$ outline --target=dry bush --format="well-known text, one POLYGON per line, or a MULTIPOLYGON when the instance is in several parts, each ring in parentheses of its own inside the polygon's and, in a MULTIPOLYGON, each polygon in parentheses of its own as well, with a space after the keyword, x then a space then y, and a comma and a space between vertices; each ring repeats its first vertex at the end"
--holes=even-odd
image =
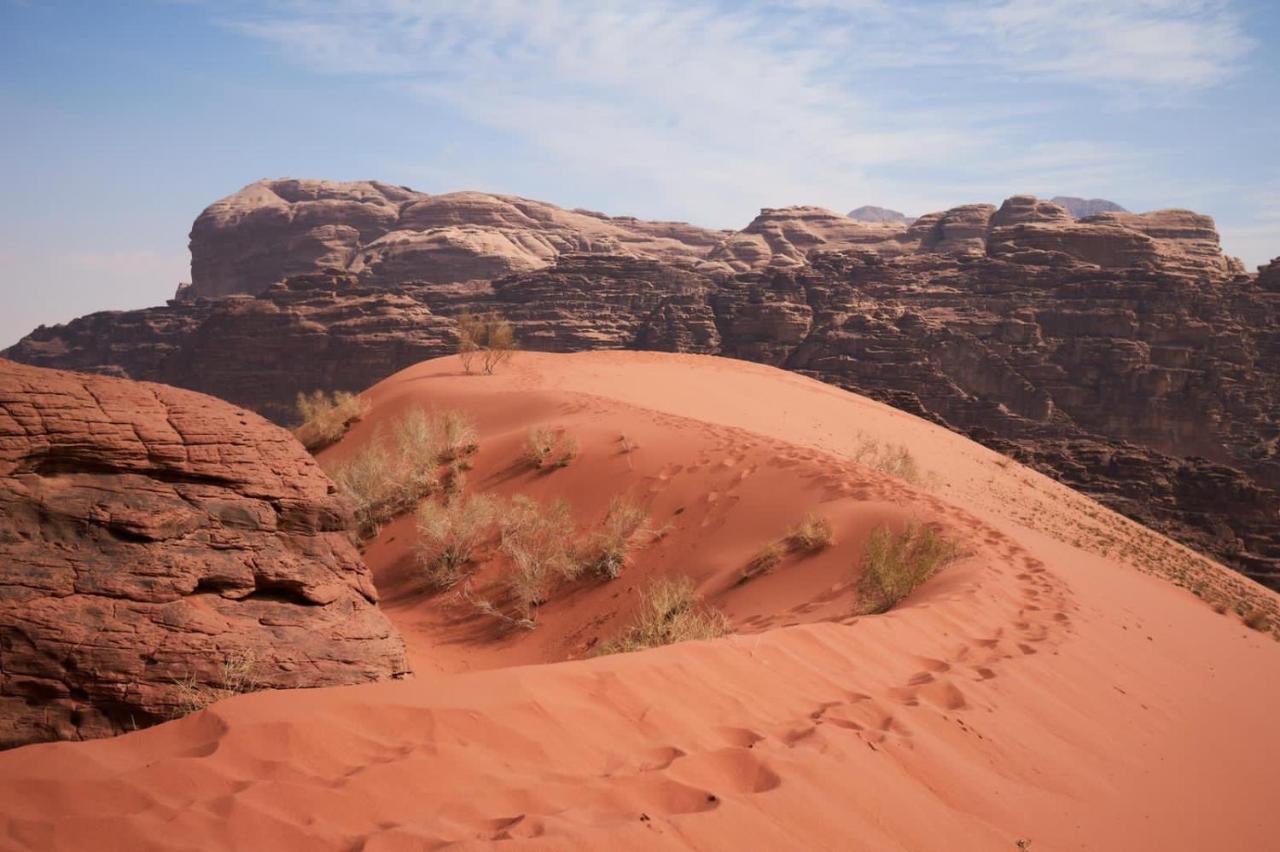
POLYGON ((789 530, 784 538, 788 551, 804 553, 812 553, 820 551, 830 546, 833 542, 833 530, 830 521, 816 513, 810 512, 796 525, 789 530))
POLYGON ((743 583, 762 575, 771 572, 782 560, 786 551, 782 544, 778 542, 771 542, 756 553, 744 568, 739 579, 739 583, 743 583))
POLYGON ((442 505, 427 501, 420 506, 417 518, 418 539, 415 548, 419 564, 433 584, 441 588, 452 587, 462 576, 476 549, 495 531, 498 515, 497 501, 486 495, 474 495, 442 505))
POLYGON ((516 347, 514 331, 510 323, 494 312, 477 315, 465 311, 457 319, 459 338, 457 350, 465 371, 470 374, 478 361, 485 374, 492 374, 498 365, 510 360, 516 347))
POLYGON ((450 464, 448 486, 454 495, 460 490, 466 455, 476 450, 474 427, 466 416, 456 411, 425 412, 414 408, 392 423, 390 441, 383 429, 378 429, 365 446, 329 472, 339 490, 353 503, 359 532, 364 538, 376 535, 382 523, 412 508, 419 501, 441 487, 440 466, 450 464))
POLYGON ((357 529, 361 536, 368 537, 375 535, 384 519, 385 508, 391 501, 393 487, 392 464, 391 458, 376 434, 374 439, 350 458, 332 469, 329 474, 340 493, 347 497, 353 506, 357 529))
POLYGON ((853 454, 854 460, 860 464, 915 485, 923 484, 924 477, 917 461, 905 445, 883 442, 863 436, 853 454))
POLYGON ((726 616, 718 610, 703 606, 689 578, 670 579, 663 578, 654 581, 644 593, 640 610, 635 620, 621 635, 601 644, 596 653, 601 655, 628 652, 686 641, 717 638, 730 632, 730 625, 726 616))
POLYGON ((308 451, 315 452, 339 441, 352 425, 368 413, 369 403, 357 395, 341 391, 328 394, 321 390, 316 390, 309 394, 298 393, 295 406, 301 422, 292 432, 308 451))
POLYGON ((536 607, 548 600, 553 584, 559 579, 573 579, 581 572, 581 566, 573 549, 574 527, 568 504, 562 500, 543 504, 524 496, 517 496, 506 507, 501 523, 501 547, 510 562, 507 584, 522 617, 532 624, 536 607))
POLYGON ((617 496, 612 499, 604 520, 600 526, 589 538, 586 549, 588 567, 596 573, 609 579, 617 578, 628 563, 631 551, 636 545, 636 539, 643 530, 648 519, 647 511, 632 499, 622 496, 617 496))
POLYGON ((863 572, 858 585, 858 610, 860 614, 885 613, 946 564, 962 555, 960 548, 932 527, 912 523, 901 533, 894 533, 889 527, 881 527, 873 531, 867 543, 863 560, 863 572))
POLYGON ((536 469, 566 467, 577 456, 579 449, 577 439, 562 428, 534 427, 529 430, 525 446, 525 457, 529 464, 536 469))
POLYGON ((262 687, 257 674, 258 667, 256 655, 250 650, 229 653, 221 662, 216 679, 213 683, 200 683, 194 674, 181 681, 173 682, 177 692, 176 716, 183 716, 203 709, 216 702, 235 695, 256 691, 262 687))

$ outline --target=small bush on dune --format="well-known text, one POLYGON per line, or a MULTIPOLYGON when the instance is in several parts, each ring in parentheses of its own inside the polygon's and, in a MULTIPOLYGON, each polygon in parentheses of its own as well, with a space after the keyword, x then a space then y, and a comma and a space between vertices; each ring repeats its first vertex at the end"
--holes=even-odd
POLYGON ((359 421, 369 411, 369 403, 357 395, 341 391, 330 394, 317 390, 310 394, 298 393, 295 407, 302 423, 292 431, 308 451, 315 452, 337 442, 355 422, 359 421))
POLYGON ((645 509, 629 498, 617 496, 611 502, 604 520, 598 530, 589 538, 587 546, 587 562, 590 569, 601 576, 611 579, 617 578, 628 563, 631 551, 636 545, 636 537, 643 529, 648 519, 645 509))
POLYGON ((873 614, 887 612, 943 566, 961 555, 959 547, 930 526, 911 524, 901 533, 895 533, 887 527, 881 527, 873 531, 867 543, 862 564, 863 571, 858 586, 858 613, 873 614))
POLYGON ((853 455, 855 462, 915 485, 921 484, 924 478, 917 461, 905 445, 882 442, 872 438, 863 437, 853 455))
POLYGON ((427 412, 414 408, 390 424, 390 441, 385 430, 378 429, 368 442, 348 459, 332 468, 329 473, 338 488, 353 504, 360 534, 365 537, 375 536, 382 523, 412 508, 418 501, 441 488, 440 466, 450 464, 447 485, 452 495, 460 491, 466 466, 465 457, 476 449, 475 430, 469 419, 459 411, 427 412))
POLYGON ((717 638, 730 632, 730 625, 726 616, 718 610, 703 606, 689 578, 655 580, 643 595, 640 611, 632 625, 617 637, 601 644, 597 652, 602 655, 628 652, 686 641, 717 638))
POLYGON ((498 365, 510 360, 516 347, 514 331, 510 323, 495 313, 475 314, 465 312, 457 318, 459 337, 457 350, 465 371, 470 374, 478 362, 485 374, 492 374, 498 365))
POLYGON ((563 428, 535 427, 529 430, 525 446, 525 457, 529 464, 536 469, 566 467, 577 456, 579 448, 577 440, 563 428))
POLYGON ((825 549, 833 543, 833 530, 830 521, 825 518, 814 513, 810 512, 796 525, 789 530, 784 539, 789 550, 793 552, 812 553, 825 549))
POLYGON ((419 563, 432 583, 441 588, 451 587, 461 578, 475 551, 495 529, 498 516, 497 501, 486 495, 474 495, 443 505, 427 501, 420 506, 417 518, 418 541, 415 547, 419 563))
POLYGON ((747 564, 742 571, 739 582, 742 583, 770 572, 782 561, 786 551, 780 542, 771 542, 759 550, 747 564))
POLYGON ((567 502, 558 501, 542 504, 531 498, 520 496, 511 501, 503 516, 501 548, 510 561, 507 584, 524 620, 534 622, 536 607, 546 602, 557 579, 573 579, 581 572, 581 566, 573 550, 574 526, 567 502))

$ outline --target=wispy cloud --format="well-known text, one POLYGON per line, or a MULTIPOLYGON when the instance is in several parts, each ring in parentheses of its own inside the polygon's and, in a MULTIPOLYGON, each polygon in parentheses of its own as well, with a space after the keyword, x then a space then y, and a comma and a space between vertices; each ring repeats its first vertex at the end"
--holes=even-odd
POLYGON ((808 201, 842 209, 864 202, 894 203, 912 212, 1016 189, 1089 193, 1105 186, 1120 192, 1154 181, 1150 159, 1118 142, 1042 130, 1051 101, 1018 88, 1030 82, 1122 108, 1131 100, 1188 96, 1229 79, 1251 45, 1227 0, 977 0, 938 3, 891 0, 778 0, 626 3, 609 0, 475 0, 463 4, 406 0, 295 0, 229 18, 226 25, 273 46, 297 62, 322 73, 367 75, 402 89, 426 107, 521 141, 571 185, 608 182, 656 202, 613 212, 678 215, 712 225, 737 226, 759 206, 808 201))

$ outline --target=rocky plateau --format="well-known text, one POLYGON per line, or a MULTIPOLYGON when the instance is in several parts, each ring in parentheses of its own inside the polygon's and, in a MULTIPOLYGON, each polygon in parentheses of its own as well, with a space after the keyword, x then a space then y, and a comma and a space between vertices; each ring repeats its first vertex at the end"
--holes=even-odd
POLYGON ((101 313, 33 332, 5 354, 16 361, 163 382, 210 393, 287 423, 295 393, 319 388, 359 390, 414 362, 454 350, 459 312, 495 310, 512 320, 524 348, 550 351, 631 348, 712 353, 786 367, 920 414, 995 447, 1262 581, 1280 582, 1280 262, 1252 274, 1222 252, 1212 218, 1184 210, 1091 213, 1029 196, 929 213, 913 221, 860 221, 812 206, 766 209, 741 232, 725 232, 575 211, 514 197, 467 193, 432 196, 378 183, 263 181, 216 203, 199 216, 192 231, 193 280, 166 307, 101 313))

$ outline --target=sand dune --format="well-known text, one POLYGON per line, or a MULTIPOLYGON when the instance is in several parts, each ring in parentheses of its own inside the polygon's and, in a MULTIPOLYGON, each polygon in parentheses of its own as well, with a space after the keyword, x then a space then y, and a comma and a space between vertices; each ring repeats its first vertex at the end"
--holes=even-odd
MULTIPOLYGON (((580 525, 598 522, 613 494, 631 494, 665 530, 617 580, 580 579, 555 590, 531 632, 506 630, 451 592, 428 589, 413 564, 411 518, 388 524, 366 551, 388 615, 405 636, 418 675, 408 682, 240 696, 176 722, 109 740, 34 746, 0 754, 0 847, 70 849, 463 849, 500 839, 547 849, 1019 849, 1263 849, 1280 833, 1280 819, 1271 808, 1280 742, 1270 716, 1280 697, 1280 643, 1190 594, 1275 611, 1276 597, 1042 477, 941 428, 800 376, 741 362, 694 356, 602 352, 573 355, 522 354, 497 376, 463 376, 455 359, 425 362, 370 389, 371 414, 321 459, 331 465, 370 440, 379 426, 414 404, 464 409, 479 423, 480 443, 468 487, 492 493, 568 499, 580 525), (932 522, 963 543, 967 553, 886 615, 854 617, 858 556, 875 526, 932 522), (646 583, 657 576, 685 576, 732 621, 734 636, 631 654, 592 658, 594 647, 628 623, 646 583), (788 555, 769 575, 737 582, 750 557, 811 509, 833 521, 835 544, 813 556, 788 555), (580 456, 564 469, 540 473, 518 463, 527 430, 537 424, 565 427, 581 442, 580 456), (870 441, 906 445, 920 468, 914 485, 864 467, 870 441)), ((475 576, 477 588, 495 581, 496 561, 475 576)))

